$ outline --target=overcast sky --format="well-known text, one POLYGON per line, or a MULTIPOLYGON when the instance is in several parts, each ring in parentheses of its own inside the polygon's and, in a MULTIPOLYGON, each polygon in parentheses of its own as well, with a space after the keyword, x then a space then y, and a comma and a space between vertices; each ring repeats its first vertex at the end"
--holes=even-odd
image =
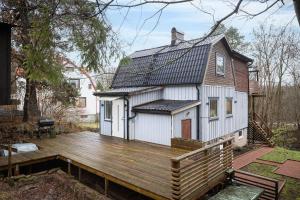
MULTIPOLYGON (((136 8, 131 8, 126 16, 127 10, 126 8, 120 10, 114 9, 110 9, 107 15, 108 20, 110 21, 113 28, 118 33, 123 45, 123 49, 127 55, 137 50, 168 44, 170 43, 171 28, 175 27, 179 30, 185 33, 185 39, 190 39, 197 38, 208 32, 210 28, 213 24, 213 20, 212 16, 201 11, 198 9, 200 8, 214 15, 216 21, 232 11, 233 7, 232 3, 236 4, 237 0, 200 0, 193 3, 194 4, 188 3, 182 4, 170 5, 163 10, 159 19, 159 12, 157 15, 153 16, 163 5, 146 5, 136 8), (145 19, 152 17, 151 19, 147 20, 145 19)), ((244 35, 248 41, 251 41, 253 29, 257 28, 262 23, 274 24, 276 26, 284 26, 287 24, 292 27, 299 29, 298 23, 296 19, 292 1, 285 1, 285 5, 279 9, 279 4, 267 12, 252 19, 247 18, 244 13, 240 12, 239 15, 235 15, 225 22, 225 26, 232 26, 238 28, 240 32, 244 35)), ((251 13, 256 13, 265 9, 265 7, 255 1, 249 1, 243 3, 241 8, 251 13)), ((120 4, 126 2, 126 0, 119 0, 120 4)))

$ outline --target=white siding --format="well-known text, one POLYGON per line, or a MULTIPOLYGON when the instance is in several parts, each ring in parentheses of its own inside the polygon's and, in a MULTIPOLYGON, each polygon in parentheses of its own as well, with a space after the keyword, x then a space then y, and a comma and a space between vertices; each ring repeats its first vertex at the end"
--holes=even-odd
POLYGON ((104 101, 100 101, 100 133, 104 135, 108 135, 111 136, 112 132, 112 123, 113 122, 104 120, 104 101))
POLYGON ((182 137, 182 133, 181 120, 187 119, 191 119, 191 131, 192 139, 197 139, 197 124, 196 115, 196 107, 189 109, 179 113, 173 116, 173 124, 172 122, 173 128, 173 137, 182 137))
POLYGON ((233 87, 215 86, 211 86, 205 85, 201 87, 201 102, 202 102, 200 115, 201 121, 201 140, 205 142, 228 134, 233 133, 240 129, 247 127, 248 107, 248 98, 247 93, 240 92, 236 92, 233 87), (209 117, 209 97, 218 97, 218 119, 210 121, 209 117), (227 117, 225 111, 226 113, 226 97, 233 97, 233 117, 227 117))
MULTIPOLYGON (((132 110, 132 107, 149 102, 157 100, 162 99, 162 90, 155 90, 157 91, 153 91, 140 94, 132 96, 129 99, 130 111, 132 110)), ((136 131, 134 127, 135 127, 136 120, 135 119, 131 119, 129 123, 129 129, 130 139, 134 139, 135 137, 135 133, 136 131)), ((134 115, 133 114, 131 111, 130 113, 130 117, 134 115)))
POLYGON ((163 91, 163 99, 174 100, 197 100, 197 91, 196 86, 167 86, 169 87, 165 87, 163 91))
POLYGON ((136 135, 135 133, 135 139, 138 140, 154 143, 166 145, 170 146, 171 144, 171 116, 169 115, 147 114, 142 113, 138 113, 136 118, 134 119, 136 123, 135 124, 134 128, 135 128, 136 135))

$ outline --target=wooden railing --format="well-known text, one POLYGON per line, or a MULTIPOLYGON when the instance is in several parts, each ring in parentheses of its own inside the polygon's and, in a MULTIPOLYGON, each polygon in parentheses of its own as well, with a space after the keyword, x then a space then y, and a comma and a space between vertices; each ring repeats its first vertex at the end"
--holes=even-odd
POLYGON ((233 138, 229 138, 220 142, 196 150, 171 159, 172 169, 172 197, 174 200, 189 199, 198 199, 211 189, 224 180, 225 176, 225 172, 232 166, 233 151, 232 150, 232 142, 233 138))
POLYGON ((235 170, 234 173, 233 180, 234 180, 238 183, 244 185, 248 185, 258 187, 263 189, 264 191, 262 195, 261 195, 259 199, 273 200, 277 200, 279 196, 279 184, 278 180, 273 179, 266 177, 261 176, 246 172, 238 170, 235 170))
POLYGON ((263 119, 261 116, 256 113, 253 113, 254 118, 254 122, 255 120, 261 128, 266 132, 268 137, 272 136, 272 132, 268 125, 263 119))

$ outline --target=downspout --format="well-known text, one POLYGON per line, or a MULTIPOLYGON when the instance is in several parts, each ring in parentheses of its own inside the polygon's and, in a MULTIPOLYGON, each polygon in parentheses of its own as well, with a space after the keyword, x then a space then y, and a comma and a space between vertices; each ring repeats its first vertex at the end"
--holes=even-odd
MULTIPOLYGON (((124 104, 124 113, 125 111, 125 102, 126 100, 126 105, 127 107, 126 112, 127 110, 126 114, 126 118, 127 122, 126 126, 127 132, 127 140, 129 140, 129 119, 130 121, 129 112, 129 101, 128 96, 126 96, 128 97, 124 96, 124 101, 125 99, 124 104)), ((124 127, 124 139, 125 137, 125 125, 124 127)), ((124 124, 125 122, 125 118, 124 119, 124 124)), ((124 115, 125 116, 125 112, 124 115)))
MULTIPOLYGON (((200 138, 200 110, 199 112, 200 108, 200 105, 197 105, 196 114, 197 130, 197 135, 196 133, 197 137, 197 140, 201 139, 200 138)), ((197 100, 200 101, 200 88, 199 90, 198 85, 196 85, 197 93, 197 100)))

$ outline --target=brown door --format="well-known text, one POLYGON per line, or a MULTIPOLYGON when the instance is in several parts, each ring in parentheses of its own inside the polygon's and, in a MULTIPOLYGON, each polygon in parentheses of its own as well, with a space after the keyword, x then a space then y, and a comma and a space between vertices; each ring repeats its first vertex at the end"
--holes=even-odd
POLYGON ((187 139, 191 139, 191 119, 185 119, 187 120, 183 120, 181 121, 182 133, 182 138, 187 139))

